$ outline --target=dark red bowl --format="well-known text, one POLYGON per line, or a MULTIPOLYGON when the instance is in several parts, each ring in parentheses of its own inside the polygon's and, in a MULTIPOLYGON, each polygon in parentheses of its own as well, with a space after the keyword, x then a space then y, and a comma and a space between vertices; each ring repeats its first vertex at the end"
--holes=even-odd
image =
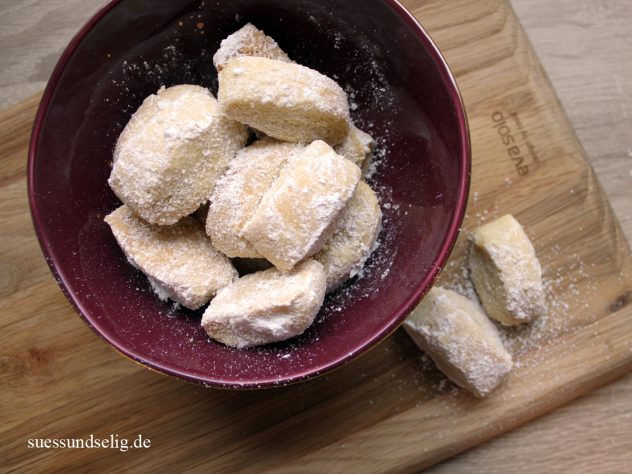
POLYGON ((45 91, 33 128, 29 156, 29 196, 34 225, 47 261, 65 294, 88 325, 121 353, 149 367, 186 380, 221 387, 260 387, 299 381, 326 372, 354 359, 392 333, 430 288, 449 255, 457 237, 465 210, 469 183, 470 151, 465 112, 453 78, 435 45, 414 18, 395 0, 233 0, 220 2, 193 0, 112 0, 73 39, 60 60, 45 91), (201 313, 177 309, 153 296, 146 279, 129 265, 102 218, 120 204, 107 185, 114 143, 129 118, 145 97, 163 86, 194 82, 216 91, 218 81, 210 59, 222 39, 249 21, 273 36, 293 59, 333 77, 351 94, 354 118, 380 140, 385 153, 372 181, 381 196, 385 219, 381 245, 370 261, 363 277, 328 298, 315 323, 304 335, 284 343, 247 350, 235 350, 210 341, 199 324, 201 313))

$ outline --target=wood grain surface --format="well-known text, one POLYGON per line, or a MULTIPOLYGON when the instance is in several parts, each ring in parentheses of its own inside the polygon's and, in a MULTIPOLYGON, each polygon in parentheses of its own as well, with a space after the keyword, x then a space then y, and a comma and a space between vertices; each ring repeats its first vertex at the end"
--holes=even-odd
MULTIPOLYGON (((432 369, 416 360, 413 345, 400 333, 369 355, 341 371, 312 383, 275 391, 252 394, 213 393, 157 376, 120 359, 94 337, 72 312, 47 272, 32 233, 24 195, 24 146, 36 99, 23 103, 2 115, 0 176, 2 191, 2 273, 0 282, 3 344, 0 361, 3 392, 0 398, 0 413, 4 414, 0 435, 0 463, 9 458, 11 466, 34 470, 111 467, 177 468, 193 470, 204 465, 216 468, 285 466, 288 470, 332 470, 324 460, 333 460, 336 467, 356 468, 369 459, 374 470, 413 470, 473 444, 544 411, 629 369, 625 354, 629 352, 629 317, 606 316, 625 285, 604 257, 620 253, 626 241, 610 231, 605 239, 596 230, 613 228, 606 203, 588 190, 598 186, 581 162, 581 154, 557 109, 544 110, 548 124, 561 123, 560 127, 540 128, 541 107, 554 100, 509 10, 501 1, 477 1, 477 12, 467 8, 472 2, 425 2, 415 12, 434 35, 458 75, 472 121, 476 161, 474 192, 480 193, 470 212, 469 225, 510 208, 527 222, 549 272, 564 268, 575 275, 559 283, 598 300, 598 313, 581 311, 585 301, 573 294, 580 324, 601 316, 600 325, 564 337, 545 352, 527 352, 510 383, 490 401, 479 403, 452 391, 432 369), (594 259, 582 259, 586 269, 550 250, 556 243, 541 236, 552 223, 540 223, 539 214, 526 203, 532 181, 527 185, 504 168, 497 172, 485 172, 499 151, 486 118, 499 105, 519 114, 545 158, 561 155, 559 168, 549 161, 529 178, 544 189, 537 176, 565 177, 558 201, 578 192, 571 202, 586 214, 571 222, 576 233, 592 235, 589 247, 594 259), (153 447, 146 452, 88 451, 24 450, 28 437, 85 435, 115 433, 130 437, 140 433, 152 439, 153 447), (538 94, 485 96, 484 84, 521 86, 521 82, 537 86, 538 94), (467 53, 470 42, 493 55, 492 66, 501 67, 502 74, 491 75, 485 57, 467 53), (586 348, 594 356, 578 365, 580 348, 586 348), (583 271, 599 276, 599 284, 581 277, 583 271), (578 373, 595 374, 607 372, 606 378, 576 377, 578 373), (480 421, 497 420, 492 430, 480 421), (466 39, 461 35, 465 24, 471 35, 466 39), (536 379, 539 383, 525 391, 525 386, 536 379), (251 450, 244 450, 243 441, 249 440, 251 450), (597 219, 605 214, 607 225, 597 219), (15 310, 28 307, 28 314, 15 310)), ((630 382, 626 379, 511 433, 434 468, 448 472, 525 472, 625 472, 631 461, 630 382)), ((578 91, 579 104, 601 104, 597 111, 580 108, 585 117, 584 128, 597 159, 596 166, 613 202, 629 232, 629 170, 626 143, 630 123, 624 98, 615 95, 616 83, 601 83, 607 64, 600 64, 586 76, 597 92, 578 91), (591 122, 591 112, 600 119, 591 122)), ((612 27, 622 23, 614 8, 620 3, 622 15, 629 11, 622 2, 591 2, 592 6, 554 10, 548 2, 535 1, 539 18, 530 27, 564 31, 566 41, 592 52, 582 34, 600 15, 612 27)), ((5 5, 17 33, 7 36, 2 25, 2 44, 28 51, 24 30, 39 35, 66 24, 62 2, 31 2, 23 2, 39 13, 27 16, 25 6, 5 5)), ((0 84, 13 89, 9 97, 18 97, 22 86, 2 72, 0 84)), ((558 58, 562 64, 575 64, 569 47, 558 58)), ((70 21, 87 10, 86 3, 76 2, 70 21)), ((619 76, 622 97, 630 88, 619 76)), ((574 301, 553 302, 559 309, 574 301)), ((30 49, 32 63, 39 51, 30 49)))

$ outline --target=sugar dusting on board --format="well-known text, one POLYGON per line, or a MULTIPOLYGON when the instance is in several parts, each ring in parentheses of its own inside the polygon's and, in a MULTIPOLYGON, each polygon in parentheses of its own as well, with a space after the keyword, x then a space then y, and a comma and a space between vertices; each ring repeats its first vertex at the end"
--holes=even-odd
MULTIPOLYGON (((515 368, 538 366, 547 359, 547 346, 563 334, 569 334, 584 327, 597 317, 590 314, 591 302, 598 290, 594 280, 590 276, 596 270, 596 263, 586 263, 578 253, 565 254, 561 244, 555 243, 542 248, 537 252, 542 264, 543 272, 543 283, 546 296, 547 311, 531 323, 511 328, 496 324, 505 346, 513 355, 515 368), (574 317, 579 312, 588 314, 579 325, 574 317), (561 259, 562 263, 555 267, 548 262, 561 259)), ((470 232, 465 231, 462 236, 462 253, 448 263, 441 280, 442 285, 464 295, 480 306, 481 303, 470 279, 467 258, 469 247, 470 232)), ((479 202, 481 193, 474 190, 470 201, 471 209, 465 220, 473 221, 472 228, 477 227, 497 218, 504 214, 495 203, 491 208, 481 208, 479 202)), ((557 235, 556 230, 551 238, 554 240, 557 235)), ((531 230, 525 226, 525 230, 528 234, 531 230)), ((576 230, 582 232, 583 226, 576 230)))

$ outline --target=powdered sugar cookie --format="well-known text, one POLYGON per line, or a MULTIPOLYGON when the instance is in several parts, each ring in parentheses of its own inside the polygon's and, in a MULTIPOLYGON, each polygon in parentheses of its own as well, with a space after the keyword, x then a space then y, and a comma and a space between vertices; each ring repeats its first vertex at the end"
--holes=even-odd
POLYGON ((214 249, 204 232, 203 226, 194 217, 185 217, 173 226, 163 226, 148 224, 137 216, 126 206, 122 206, 106 217, 105 221, 109 224, 116 239, 132 264, 146 274, 155 288, 163 291, 166 296, 190 309, 197 309, 205 304, 222 288, 232 283, 239 276, 230 261, 223 255, 214 249))
POLYGON ((220 72, 228 62, 239 57, 245 56, 260 57, 286 62, 292 62, 287 55, 279 46, 276 41, 250 23, 249 23, 223 40, 213 58, 213 63, 220 72))
POLYGON ((542 281, 542 270, 533 246, 523 228, 513 216, 507 215, 475 229, 469 263, 473 283, 487 314, 504 325, 511 326, 529 322, 546 312, 544 288, 542 281))
POLYGON ((313 257, 323 265, 327 280, 327 292, 332 292, 344 282, 355 275, 363 268, 366 261, 372 252, 381 228, 382 214, 377 197, 368 184, 360 182, 357 187, 339 222, 332 236, 325 244, 324 248, 313 257))
POLYGON ((372 153, 374 146, 374 140, 372 136, 356 127, 352 122, 351 122, 348 134, 342 143, 334 148, 339 155, 343 156, 351 161, 361 168, 366 158, 372 153))
POLYGON ((231 258, 237 257, 248 258, 262 258, 261 254, 243 237, 244 226, 251 219, 264 195, 270 188, 288 159, 305 150, 305 145, 280 142, 273 139, 267 138, 257 142, 246 148, 242 149, 231 163, 227 172, 218 182, 212 195, 206 225, 206 230, 216 248, 231 258))
POLYGON ((216 100, 208 90, 195 85, 180 85, 160 91, 148 97, 133 116, 120 136, 115 149, 113 167, 109 181, 110 186, 123 203, 149 223, 169 225, 194 212, 210 195, 218 178, 223 174, 239 148, 247 141, 247 127, 220 114, 216 100))
POLYGON ((317 141, 308 146, 303 152, 288 160, 277 179, 263 197, 252 217, 244 228, 243 234, 258 252, 282 271, 290 270, 294 265, 322 249, 327 239, 332 235, 339 217, 354 193, 360 179, 360 169, 354 164, 335 153, 332 148, 322 141, 317 141))
POLYGON ((434 287, 402 325, 413 340, 435 363, 440 370, 455 383, 479 397, 484 397, 493 391, 506 377, 513 366, 512 357, 506 350, 495 326, 477 306, 465 297, 451 290, 434 287))
POLYGON ((228 346, 242 348, 262 345, 285 340, 303 333, 313 322, 323 302, 325 294, 325 276, 321 263, 309 260, 299 265, 290 273, 282 273, 275 269, 244 276, 218 293, 205 312, 202 321, 202 325, 210 337, 228 346))
POLYGON ((219 75, 219 88, 218 99, 223 111, 227 116, 246 124, 270 136, 284 141, 310 143, 316 140, 322 140, 332 145, 342 142, 346 136, 349 128, 349 107, 346 94, 334 81, 312 69, 296 64, 255 57, 239 57, 225 65, 219 75))

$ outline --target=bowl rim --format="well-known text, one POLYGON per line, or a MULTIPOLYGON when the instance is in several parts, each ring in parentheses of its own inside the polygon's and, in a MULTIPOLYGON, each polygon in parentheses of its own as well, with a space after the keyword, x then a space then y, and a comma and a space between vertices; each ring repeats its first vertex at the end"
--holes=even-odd
POLYGON ((462 172, 459 177, 458 190, 455 212, 449 225, 447 235, 428 275, 411 293, 399 310, 390 316, 388 324, 380 331, 367 338, 362 345, 340 357, 330 361, 318 368, 306 370, 290 376, 257 381, 237 382, 204 376, 198 376, 161 364, 148 361, 134 350, 118 343, 94 326, 88 312, 69 286, 50 247, 44 230, 46 226, 36 204, 35 189, 35 160, 38 153, 38 141, 52 98, 67 64, 84 38, 103 17, 124 0, 109 0, 77 32, 63 52, 54 69, 43 93, 34 121, 29 144, 27 168, 27 191, 32 221, 39 244, 51 272, 63 293, 86 324, 104 341, 124 357, 162 375, 169 375, 185 381, 210 387, 229 389, 256 389, 293 384, 319 376, 341 367, 365 354, 396 331, 410 313, 431 289, 446 263, 456 243, 465 215, 469 195, 471 175, 471 140, 465 106, 454 76, 435 42, 415 17, 397 0, 381 0, 388 6, 407 24, 422 43, 438 71, 455 109, 461 138, 459 160, 462 172))

